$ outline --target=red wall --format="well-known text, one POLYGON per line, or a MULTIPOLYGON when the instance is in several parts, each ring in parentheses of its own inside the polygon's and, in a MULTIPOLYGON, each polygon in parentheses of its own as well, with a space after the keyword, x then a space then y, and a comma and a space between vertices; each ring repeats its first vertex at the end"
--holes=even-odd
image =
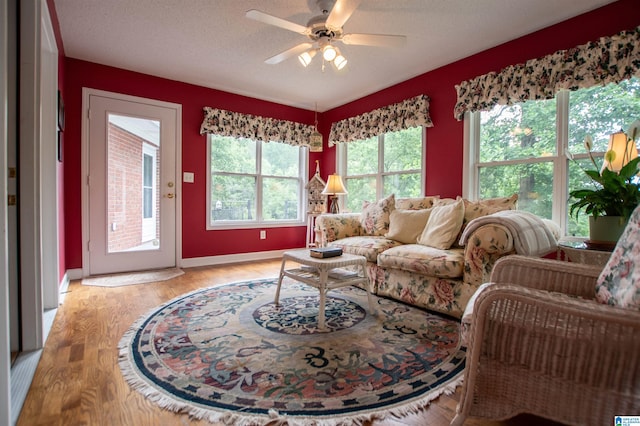
MULTIPOLYGON (((637 0, 622 0, 601 8, 471 56, 360 99, 326 112, 321 115, 321 132, 328 132, 331 123, 421 94, 430 96, 430 114, 435 127, 427 129, 426 181, 425 186, 427 195, 439 194, 443 197, 455 197, 462 192, 463 122, 454 119, 453 112, 456 101, 455 85, 461 82, 492 71, 498 71, 507 66, 547 55, 558 50, 569 48, 640 25, 637 0)), ((323 164, 335 164, 335 149, 330 149, 323 164)))
POLYGON ((64 171, 65 191, 66 269, 82 268, 81 199, 82 184, 86 181, 81 176, 81 124, 82 88, 86 87, 182 104, 182 171, 195 172, 195 183, 182 184, 182 219, 183 258, 202 257, 228 254, 275 250, 305 246, 306 227, 289 227, 268 229, 266 240, 260 240, 258 229, 206 231, 206 136, 198 134, 203 117, 203 107, 207 106, 308 124, 314 124, 314 112, 309 111, 170 80, 87 62, 70 58, 65 58, 65 93, 67 117, 67 128, 65 136, 65 167, 64 171))
MULTIPOLYGON (((313 124, 313 112, 169 80, 77 60, 66 57, 64 65, 64 94, 67 105, 67 129, 65 133, 64 204, 66 243, 66 269, 81 268, 81 192, 80 159, 81 95, 82 87, 87 87, 178 103, 183 106, 182 139, 182 170, 196 172, 195 184, 183 184, 182 213, 183 258, 275 250, 305 246, 305 227, 268 229, 266 240, 260 240, 258 229, 205 231, 206 138, 198 133, 203 116, 202 107, 207 106, 313 124)), ((479 75, 576 45, 640 25, 637 13, 637 0, 622 0, 594 11, 469 57, 319 115, 319 129, 325 140, 324 152, 310 155, 310 176, 314 171, 315 159, 320 159, 322 177, 335 171, 335 148, 327 148, 326 143, 331 123, 355 115, 425 93, 431 98, 431 116, 435 125, 427 131, 426 193, 450 197, 462 194, 463 123, 453 119, 453 110, 456 100, 454 85, 479 75)))

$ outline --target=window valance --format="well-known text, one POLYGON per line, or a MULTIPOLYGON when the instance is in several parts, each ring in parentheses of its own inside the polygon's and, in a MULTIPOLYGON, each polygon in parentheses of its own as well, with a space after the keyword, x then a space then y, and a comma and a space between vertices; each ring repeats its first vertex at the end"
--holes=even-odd
POLYGON ((475 111, 488 110, 497 104, 508 105, 529 100, 553 98, 557 92, 563 89, 574 90, 621 81, 636 76, 640 76, 640 26, 634 30, 624 31, 609 37, 603 37, 598 40, 566 50, 561 50, 541 58, 529 60, 525 63, 507 67, 497 73, 493 72, 463 82, 455 86, 457 93, 457 102, 454 109, 455 119, 462 120, 466 111, 475 111))
POLYGON ((404 101, 336 122, 332 124, 329 140, 329 147, 337 143, 361 140, 389 132, 402 130, 408 128, 417 126, 434 127, 429 114, 429 97, 425 95, 420 95, 404 101))
POLYGON ((314 130, 314 126, 295 122, 245 114, 208 107, 204 107, 204 118, 200 130, 200 134, 208 133, 239 138, 247 138, 258 141, 271 142, 281 142, 297 146, 308 146, 311 135, 314 130))

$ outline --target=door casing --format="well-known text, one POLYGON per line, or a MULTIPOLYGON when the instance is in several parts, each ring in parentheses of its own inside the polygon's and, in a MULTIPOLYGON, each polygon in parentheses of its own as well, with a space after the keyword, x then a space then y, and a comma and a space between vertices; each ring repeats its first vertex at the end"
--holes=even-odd
POLYGON ((182 262, 182 238, 181 225, 182 221, 181 190, 181 166, 182 106, 178 104, 111 92, 88 88, 83 88, 83 95, 82 146, 82 160, 81 175, 83 180, 82 191, 82 233, 83 247, 82 276, 87 277, 91 274, 89 244, 90 234, 89 211, 89 155, 89 133, 90 127, 89 118, 90 96, 98 96, 112 98, 122 101, 146 104, 153 106, 176 110, 175 145, 175 172, 176 180, 174 188, 175 192, 175 263, 176 267, 180 267, 182 262))

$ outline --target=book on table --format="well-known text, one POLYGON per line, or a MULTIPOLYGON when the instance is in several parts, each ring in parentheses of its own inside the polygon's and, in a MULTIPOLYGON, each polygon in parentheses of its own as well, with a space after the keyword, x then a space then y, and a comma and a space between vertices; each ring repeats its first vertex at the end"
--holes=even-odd
POLYGON ((323 248, 314 248, 310 249, 310 256, 317 258, 327 258, 339 256, 343 255, 342 249, 337 247, 327 247, 323 248))

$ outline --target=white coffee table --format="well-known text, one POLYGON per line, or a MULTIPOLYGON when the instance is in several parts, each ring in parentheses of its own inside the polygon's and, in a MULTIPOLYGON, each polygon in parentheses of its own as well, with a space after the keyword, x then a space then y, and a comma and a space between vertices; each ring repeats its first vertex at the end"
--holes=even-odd
POLYGON ((325 310, 326 294, 329 290, 352 285, 363 284, 367 292, 369 307, 372 314, 376 313, 374 301, 369 289, 366 267, 366 257, 344 253, 340 256, 328 258, 315 258, 310 256, 308 248, 300 250, 286 251, 283 256, 275 298, 275 304, 279 305, 279 298, 282 281, 285 276, 318 289, 320 294, 318 321, 318 329, 325 330, 325 310), (358 267, 357 275, 343 278, 330 276, 330 271, 341 268, 354 265, 358 267), (298 267, 287 270, 286 265, 290 261, 306 267, 298 267))

